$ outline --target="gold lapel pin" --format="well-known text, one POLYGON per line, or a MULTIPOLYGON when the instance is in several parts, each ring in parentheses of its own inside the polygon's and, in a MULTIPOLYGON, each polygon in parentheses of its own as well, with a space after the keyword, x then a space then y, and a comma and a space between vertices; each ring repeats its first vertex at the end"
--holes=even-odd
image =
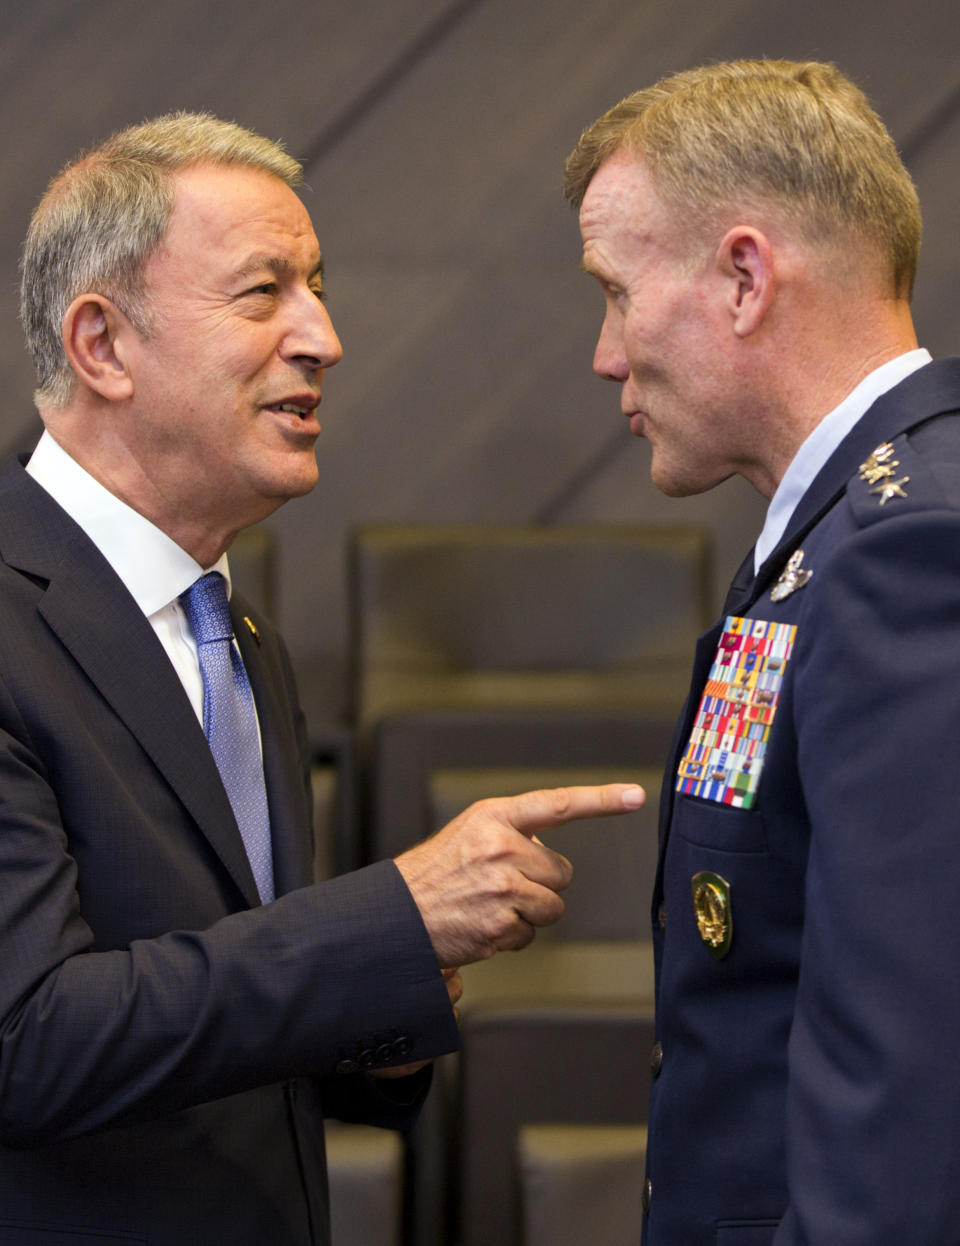
POLYGON ((864 463, 859 466, 860 479, 872 485, 877 483, 894 475, 894 470, 899 464, 898 460, 893 459, 894 448, 891 443, 883 443, 875 449, 864 463))
POLYGON ((262 643, 261 636, 258 629, 249 616, 244 616, 243 621, 259 647, 262 643))

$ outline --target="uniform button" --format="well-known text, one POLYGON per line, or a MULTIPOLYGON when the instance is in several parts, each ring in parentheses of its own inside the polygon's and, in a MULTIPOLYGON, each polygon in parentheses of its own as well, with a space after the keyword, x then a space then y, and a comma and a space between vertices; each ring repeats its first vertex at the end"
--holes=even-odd
POLYGON ((652 1048, 651 1057, 651 1071, 654 1078, 658 1077, 661 1071, 663 1062, 663 1052, 662 1043, 657 1041, 652 1048))
POLYGON ((386 1042, 380 1045, 375 1051, 374 1056, 376 1063, 383 1065, 388 1063, 393 1057, 394 1053, 393 1043, 386 1042))
POLYGON ((335 1070, 337 1074, 351 1074, 357 1072, 359 1067, 357 1061, 350 1058, 344 1058, 337 1063, 335 1070))
POLYGON ((412 1040, 409 1037, 403 1036, 394 1041, 392 1045, 392 1050, 393 1057, 403 1059, 411 1053, 413 1046, 412 1040))
POLYGON ((661 903, 658 908, 657 915, 657 923, 661 931, 664 931, 666 926, 666 911, 665 904, 661 903))
POLYGON ((648 1177, 644 1183, 642 1193, 642 1208, 645 1215, 649 1215, 652 1195, 652 1182, 648 1177))
POLYGON ((360 1068, 365 1069, 372 1068, 375 1062, 374 1053, 373 1049, 365 1049, 359 1056, 358 1061, 360 1068))

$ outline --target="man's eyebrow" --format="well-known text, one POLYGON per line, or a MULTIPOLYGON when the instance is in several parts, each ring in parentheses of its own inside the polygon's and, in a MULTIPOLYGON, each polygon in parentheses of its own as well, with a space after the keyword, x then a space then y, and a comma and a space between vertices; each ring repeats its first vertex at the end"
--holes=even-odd
MULTIPOLYGON (((299 267, 287 257, 280 257, 263 253, 250 256, 235 270, 236 277, 241 280, 250 278, 267 270, 277 276, 296 274, 299 267)), ((321 254, 307 278, 309 282, 317 278, 322 278, 324 270, 324 262, 321 254)))
POLYGON ((582 272, 592 276, 599 275, 599 268, 602 258, 596 254, 596 248, 585 244, 582 250, 579 266, 582 272))
POLYGON ((614 284, 610 278, 597 266, 586 260, 581 260, 579 267, 582 272, 594 278, 603 285, 609 285, 614 284))

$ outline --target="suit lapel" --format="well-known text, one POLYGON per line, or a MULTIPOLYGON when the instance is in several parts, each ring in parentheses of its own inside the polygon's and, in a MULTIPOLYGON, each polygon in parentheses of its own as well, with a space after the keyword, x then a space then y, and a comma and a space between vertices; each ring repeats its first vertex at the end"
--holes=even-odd
POLYGON ((184 805, 250 905, 259 903, 250 866, 210 750, 184 690, 154 631, 116 574, 85 534, 35 482, 14 463, 6 465, 0 480, 0 509, 4 560, 11 566, 47 583, 37 611, 137 740, 184 805))
POLYGON ((755 554, 755 547, 751 547, 732 581, 723 606, 723 616, 738 613, 742 603, 750 598, 755 576, 754 568, 755 554))
POLYGON ((313 845, 308 825, 301 751, 284 691, 286 684, 279 668, 275 640, 268 636, 261 640, 246 623, 244 602, 231 602, 234 630, 253 691, 260 723, 270 819, 276 895, 310 883, 313 876, 313 845))

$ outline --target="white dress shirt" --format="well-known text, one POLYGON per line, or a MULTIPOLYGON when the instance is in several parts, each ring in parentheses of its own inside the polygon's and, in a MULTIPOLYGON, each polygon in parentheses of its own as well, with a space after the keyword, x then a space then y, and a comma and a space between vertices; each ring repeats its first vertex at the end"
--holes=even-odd
POLYGON ((869 373, 843 401, 822 419, 805 440, 784 474, 768 508, 763 529, 755 546, 754 559, 755 573, 773 551, 784 534, 794 510, 801 498, 842 440, 877 399, 915 371, 932 360, 928 350, 920 348, 902 354, 869 373))
POLYGON ((203 715, 203 686, 195 642, 178 597, 207 570, 217 570, 226 578, 228 598, 232 587, 225 553, 212 568, 204 568, 162 531, 106 489, 85 470, 45 430, 25 469, 54 499, 84 531, 114 569, 151 624, 175 668, 201 724, 203 715))

